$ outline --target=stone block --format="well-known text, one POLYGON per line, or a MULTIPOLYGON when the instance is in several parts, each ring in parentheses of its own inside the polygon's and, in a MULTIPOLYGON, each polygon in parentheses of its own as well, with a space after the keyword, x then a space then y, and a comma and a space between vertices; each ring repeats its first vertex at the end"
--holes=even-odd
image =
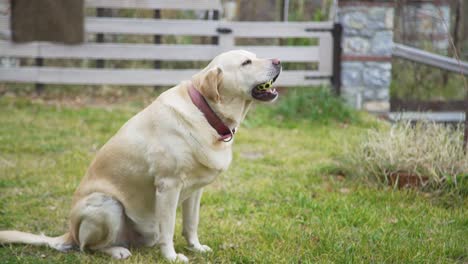
POLYGON ((376 99, 376 90, 372 89, 373 88, 368 88, 366 87, 362 92, 362 96, 364 101, 367 101, 376 99))
POLYGON ((380 31, 375 34, 371 41, 371 50, 372 54, 378 55, 381 56, 391 56, 393 47, 393 33, 394 32, 386 30, 388 31, 380 31))
POLYGON ((378 100, 387 101, 390 99, 389 88, 390 87, 382 87, 384 88, 377 89, 375 92, 375 96, 374 98, 378 100))
POLYGON ((385 20, 386 12, 385 8, 379 7, 375 7, 377 8, 370 8, 368 12, 369 16, 368 14, 369 20, 368 18, 367 23, 366 27, 368 28, 377 29, 385 29, 385 20))
POLYGON ((356 109, 361 109, 362 107, 362 95, 361 93, 363 88, 361 87, 343 87, 341 91, 341 95, 344 100, 346 104, 356 109))
POLYGON ((340 20, 343 25, 344 28, 348 28, 358 30, 364 29, 367 25, 368 21, 367 20, 367 13, 362 11, 353 11, 351 12, 343 13, 340 20))
POLYGON ((394 26, 394 8, 386 8, 385 17, 385 28, 388 29, 393 30, 394 26))
POLYGON ((348 37, 343 39, 343 53, 346 55, 355 55, 366 54, 369 52, 370 48, 370 42, 368 39, 360 37, 348 37))
POLYGON ((348 87, 362 86, 362 73, 364 69, 365 68, 363 63, 357 62, 343 62, 342 65, 341 73, 342 85, 348 87))
POLYGON ((387 100, 383 101, 376 100, 374 101, 363 102, 363 109, 370 112, 375 113, 384 113, 389 111, 390 109, 390 104, 387 100))
POLYGON ((372 37, 375 33, 375 30, 373 29, 366 28, 362 29, 344 28, 343 31, 343 35, 346 37, 361 37, 368 38, 372 37))
POLYGON ((382 70, 390 71, 392 69, 392 65, 391 62, 367 62, 363 65, 367 68, 378 68, 382 70))
POLYGON ((366 87, 372 88, 389 87, 391 80, 391 75, 390 71, 384 70, 382 68, 378 67, 366 67, 366 68, 363 73, 363 82, 365 87, 366 87))

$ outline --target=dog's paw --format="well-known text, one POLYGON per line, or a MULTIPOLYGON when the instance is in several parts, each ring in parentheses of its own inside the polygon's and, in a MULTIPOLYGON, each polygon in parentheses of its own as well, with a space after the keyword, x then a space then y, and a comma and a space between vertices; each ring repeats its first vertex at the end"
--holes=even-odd
POLYGON ((75 247, 71 244, 54 243, 51 243, 48 245, 52 248, 57 250, 61 252, 67 252, 73 249, 75 247))
POLYGON ((165 258, 169 261, 179 263, 188 263, 189 261, 189 260, 185 255, 181 254, 173 254, 175 255, 166 256, 165 258))
POLYGON ((195 252, 202 253, 212 252, 212 250, 209 246, 205 245, 197 244, 195 245, 193 245, 186 247, 188 250, 195 252))
POLYGON ((132 255, 130 251, 126 248, 122 247, 112 247, 104 249, 102 251, 112 256, 113 258, 118 259, 125 259, 131 256, 132 255))
POLYGON ((169 261, 174 262, 188 263, 188 259, 185 255, 176 253, 176 252, 173 246, 167 246, 167 244, 162 246, 161 245, 160 251, 161 249, 161 253, 164 258, 169 261))

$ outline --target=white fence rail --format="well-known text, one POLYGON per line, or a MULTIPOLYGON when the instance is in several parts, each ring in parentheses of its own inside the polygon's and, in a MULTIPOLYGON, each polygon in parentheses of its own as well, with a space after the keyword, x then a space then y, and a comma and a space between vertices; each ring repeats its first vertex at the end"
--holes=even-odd
MULTIPOLYGON (((19 44, 6 40, 0 41, 0 57, 56 59, 127 60, 188 61, 208 61, 221 52, 232 49, 244 49, 254 52, 260 57, 278 57, 284 62, 319 64, 317 70, 285 70, 278 80, 278 85, 285 86, 312 85, 329 83, 332 75, 333 45, 332 32, 334 22, 233 22, 209 20, 180 20, 102 17, 86 17, 85 22, 86 33, 97 34, 165 35, 218 37, 218 44, 198 45, 185 45, 118 43, 96 43, 88 42, 78 45, 67 45, 44 42, 35 42, 19 44), (317 38, 318 46, 254 46, 236 45, 236 38, 317 38)), ((200 69, 134 69, 48 67, 30 66, 0 68, 0 82, 14 82, 56 84, 91 84, 130 85, 172 85, 189 78, 200 69)), ((197 0, 193 1, 183 0, 162 1, 150 0, 86 0, 86 7, 92 8, 170 9, 181 10, 221 10, 220 1, 197 0)), ((0 15, 0 32, 4 38, 10 34, 9 17, 0 15)))
POLYGON ((146 9, 152 9, 150 10, 159 9, 187 10, 222 10, 221 2, 218 0, 168 0, 164 1, 146 0, 86 0, 85 3, 86 7, 91 8, 117 8, 146 9))
MULTIPOLYGON (((37 42, 21 44, 13 44, 12 42, 0 41, 0 48, 2 56, 15 57, 39 57, 49 59, 65 58, 74 59, 103 59, 126 60, 160 60, 183 61, 191 60, 198 61, 209 61, 223 50, 217 45, 175 45, 133 44, 101 43, 103 44, 89 43, 78 45, 64 45, 41 42, 37 42)), ((239 49, 247 49, 255 53, 260 57, 267 57, 273 55, 289 62, 310 62, 319 61, 319 47, 312 47, 260 46, 235 46, 239 49)))
POLYGON ((466 75, 468 75, 468 63, 466 62, 440 55, 429 52, 419 49, 411 47, 401 44, 394 44, 393 52, 393 56, 409 60, 428 65, 443 69, 449 71, 466 75))

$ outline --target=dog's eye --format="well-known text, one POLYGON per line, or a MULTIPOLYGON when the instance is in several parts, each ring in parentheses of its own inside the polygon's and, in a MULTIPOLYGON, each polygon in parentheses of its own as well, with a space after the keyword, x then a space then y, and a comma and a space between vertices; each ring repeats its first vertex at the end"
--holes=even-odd
POLYGON ((245 61, 242 63, 242 66, 245 66, 252 63, 253 62, 249 59, 245 61))

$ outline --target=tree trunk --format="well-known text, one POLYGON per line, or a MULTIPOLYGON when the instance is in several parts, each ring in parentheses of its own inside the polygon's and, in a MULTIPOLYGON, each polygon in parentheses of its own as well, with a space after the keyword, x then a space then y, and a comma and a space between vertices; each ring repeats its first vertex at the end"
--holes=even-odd
MULTIPOLYGON (((461 34, 462 33, 460 29, 461 29, 462 4, 463 0, 455 0, 457 1, 452 3, 451 12, 452 10, 454 18, 453 29, 451 35, 452 41, 449 42, 450 47, 449 45, 448 56, 452 57, 457 54, 460 55, 461 50, 459 46, 461 34)), ((443 75, 443 86, 447 85, 449 76, 448 72, 444 72, 443 75)))

